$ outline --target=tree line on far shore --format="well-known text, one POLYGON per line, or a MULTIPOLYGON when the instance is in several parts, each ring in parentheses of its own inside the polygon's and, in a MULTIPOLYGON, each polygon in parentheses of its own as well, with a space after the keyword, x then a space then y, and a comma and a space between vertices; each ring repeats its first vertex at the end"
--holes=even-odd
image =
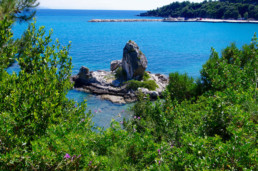
POLYGON ((195 18, 198 17, 204 18, 225 19, 253 19, 258 20, 258 8, 257 1, 255 0, 220 0, 218 1, 204 1, 200 3, 192 3, 188 1, 180 2, 174 2, 168 5, 162 7, 155 10, 151 10, 144 13, 141 13, 140 16, 149 16, 170 17, 168 16, 175 17, 195 18))

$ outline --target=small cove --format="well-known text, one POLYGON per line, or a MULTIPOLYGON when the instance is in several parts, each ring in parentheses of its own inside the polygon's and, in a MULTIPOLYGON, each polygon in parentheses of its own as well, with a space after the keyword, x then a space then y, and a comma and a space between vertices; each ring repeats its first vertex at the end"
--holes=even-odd
MULTIPOLYGON (((110 61, 122 58, 123 47, 128 40, 134 40, 139 46, 148 59, 148 70, 154 73, 161 73, 167 75, 171 72, 177 71, 181 73, 187 72, 191 76, 198 78, 201 67, 209 57, 211 47, 214 47, 217 53, 232 42, 236 43, 238 47, 250 42, 251 38, 258 29, 258 24, 222 23, 166 23, 156 22, 148 23, 144 22, 132 23, 89 23, 88 20, 95 18, 122 18, 143 18, 135 16, 143 11, 108 11, 86 10, 38 10, 37 15, 37 26, 45 25, 47 30, 54 29, 53 38, 54 41, 57 37, 63 45, 67 45, 69 41, 72 41, 72 46, 70 54, 73 58, 73 74, 77 74, 81 66, 86 66, 92 70, 109 70, 110 61)), ((111 102, 102 100, 96 96, 86 93, 71 90, 67 96, 72 99, 81 102, 86 99, 88 105, 88 109, 91 110, 94 116, 93 120, 96 126, 108 127, 112 117, 119 121, 123 117, 129 118, 131 114, 126 111, 130 105, 122 105, 112 104, 111 102), (117 117, 120 113, 121 117, 117 117)), ((16 24, 14 29, 16 38, 20 36, 26 27, 26 24, 16 24)), ((16 72, 19 66, 15 65, 10 70, 16 72)))

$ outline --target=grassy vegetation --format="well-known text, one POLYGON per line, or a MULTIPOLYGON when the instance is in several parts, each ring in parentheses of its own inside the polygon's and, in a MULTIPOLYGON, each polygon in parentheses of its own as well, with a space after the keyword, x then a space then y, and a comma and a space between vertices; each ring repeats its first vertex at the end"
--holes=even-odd
MULTIPOLYGON (((149 80, 150 76, 147 72, 145 72, 143 77, 143 81, 134 80, 130 80, 123 83, 127 85, 127 89, 137 90, 139 88, 146 88, 150 90, 154 90, 159 87, 158 86, 155 81, 151 80, 149 80)), ((126 80, 126 75, 125 71, 123 71, 122 67, 120 67, 116 70, 115 74, 115 78, 122 81, 126 80)))
POLYGON ((130 80, 124 83, 127 84, 127 89, 137 90, 139 88, 147 88, 149 90, 157 90, 155 89, 159 87, 158 86, 154 80, 141 81, 135 80, 130 80))
POLYGON ((115 77, 116 79, 121 81, 126 80, 126 72, 121 68, 123 67, 121 67, 117 68, 117 70, 115 72, 115 77))
POLYGON ((151 78, 149 74, 145 71, 143 77, 143 81, 146 81, 150 79, 151 78))
POLYGON ((147 88, 149 90, 153 90, 151 91, 157 90, 155 89, 159 87, 158 86, 154 80, 148 80, 151 78, 149 74, 145 71, 143 76, 143 80, 141 81, 135 80, 131 80, 124 82, 126 83, 123 83, 127 85, 127 89, 136 90, 139 88, 147 88))

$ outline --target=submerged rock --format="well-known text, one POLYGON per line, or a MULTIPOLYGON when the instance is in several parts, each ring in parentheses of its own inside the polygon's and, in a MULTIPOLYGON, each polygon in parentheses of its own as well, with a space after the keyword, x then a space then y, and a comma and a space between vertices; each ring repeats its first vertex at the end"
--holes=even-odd
POLYGON ((158 97, 159 96, 160 96, 159 92, 155 91, 151 91, 145 88, 138 88, 138 92, 139 91, 146 95, 149 95, 151 99, 157 99, 158 97))
POLYGON ((131 41, 129 41, 125 46, 123 52, 122 65, 122 69, 125 71, 127 80, 135 79, 136 80, 141 80, 147 67, 147 59, 145 55, 141 52, 138 46, 135 42, 131 41))
POLYGON ((121 96, 107 95, 101 95, 101 97, 102 99, 111 101, 113 103, 121 104, 125 104, 126 103, 124 98, 121 96))

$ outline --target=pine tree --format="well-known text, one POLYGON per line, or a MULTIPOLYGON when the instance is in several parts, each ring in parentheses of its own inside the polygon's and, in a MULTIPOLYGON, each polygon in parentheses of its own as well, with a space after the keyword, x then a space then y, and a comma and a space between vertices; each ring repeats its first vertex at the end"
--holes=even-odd
POLYGON ((35 9, 39 4, 37 1, 38 0, 0 0, 0 13, 1 21, 4 17, 8 17, 9 19, 23 21, 27 21, 33 18, 36 12, 35 9))

